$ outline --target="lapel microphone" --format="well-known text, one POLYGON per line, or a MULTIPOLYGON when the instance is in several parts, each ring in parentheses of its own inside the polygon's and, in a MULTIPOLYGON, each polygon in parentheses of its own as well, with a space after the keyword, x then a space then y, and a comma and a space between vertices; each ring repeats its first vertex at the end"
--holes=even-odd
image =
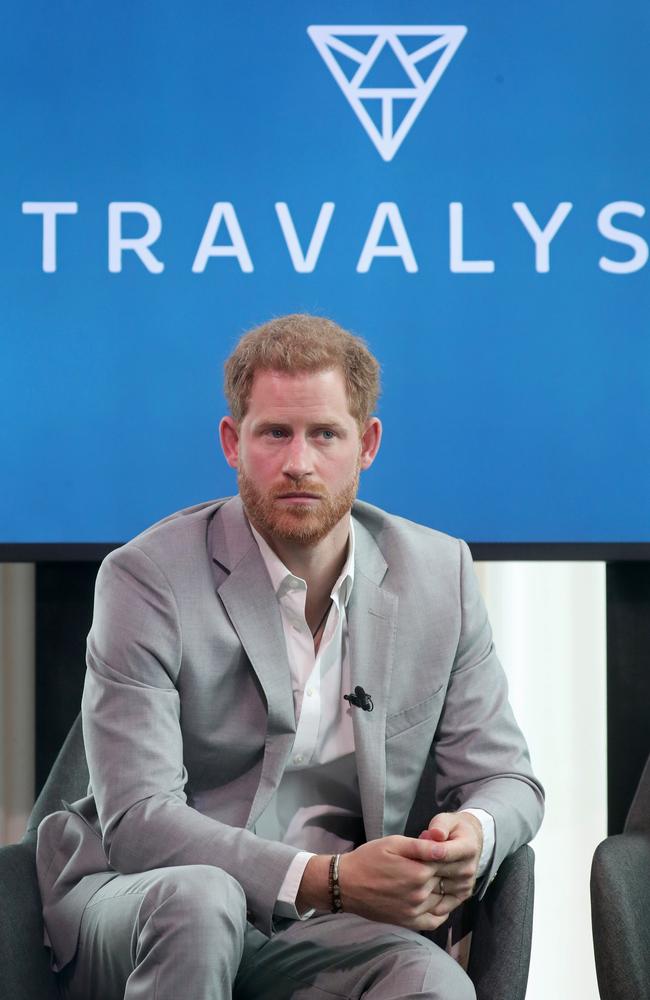
POLYGON ((355 686, 354 693, 345 694, 343 698, 356 707, 360 708, 364 711, 373 711, 374 707, 372 697, 360 686, 355 686))

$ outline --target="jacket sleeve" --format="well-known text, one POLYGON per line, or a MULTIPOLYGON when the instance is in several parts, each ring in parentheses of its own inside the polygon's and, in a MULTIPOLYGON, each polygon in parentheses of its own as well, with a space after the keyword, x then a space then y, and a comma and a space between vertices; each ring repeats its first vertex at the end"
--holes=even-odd
POLYGON ((298 850, 287 845, 266 841, 247 830, 227 825, 205 816, 187 804, 178 684, 183 640, 176 602, 170 584, 159 567, 134 543, 113 552, 101 566, 96 585, 94 622, 88 639, 86 679, 82 703, 84 739, 104 850, 110 866, 119 873, 131 873, 175 865, 207 864, 223 868, 240 883, 246 895, 249 920, 270 936, 274 903, 287 870, 298 850))
POLYGON ((509 703, 506 677, 495 651, 485 606, 480 593, 469 550, 465 542, 460 542, 460 579, 461 623, 460 634, 443 709, 435 738, 436 798, 443 809, 480 808, 491 814, 495 822, 496 840, 492 863, 486 875, 485 886, 494 877, 502 860, 532 838, 538 830, 543 815, 544 797, 542 786, 533 774, 526 742, 517 724, 509 703))

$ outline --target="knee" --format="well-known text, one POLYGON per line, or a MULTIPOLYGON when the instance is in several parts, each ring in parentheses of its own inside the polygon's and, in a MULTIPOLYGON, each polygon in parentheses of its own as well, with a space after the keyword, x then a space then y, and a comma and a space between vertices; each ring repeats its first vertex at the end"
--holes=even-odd
POLYGON ((429 941, 422 940, 419 946, 404 949, 399 956, 398 969, 400 980, 412 984, 418 984, 415 992, 425 1000, 476 1000, 476 993, 472 981, 457 961, 429 941))
POLYGON ((469 977, 459 966, 459 975, 457 981, 451 994, 456 1000, 477 1000, 476 992, 473 984, 469 977))
POLYGON ((199 906, 208 905, 214 905, 236 911, 241 909, 245 914, 246 904, 244 892, 236 879, 222 869, 208 865, 190 865, 175 869, 177 873, 176 892, 199 906))
POLYGON ((246 900, 242 888, 233 877, 221 869, 208 865, 190 865, 160 869, 160 877, 150 889, 150 900, 156 909, 162 907, 167 911, 177 911, 182 918, 196 928, 200 926, 216 932, 226 924, 243 939, 246 926, 246 900))
MULTIPOLYGON (((467 974, 454 958, 447 956, 449 960, 446 966, 445 990, 444 994, 445 1000, 448 997, 454 1000, 477 1000, 474 986, 471 980, 467 974)), ((437 991, 431 994, 438 1000, 439 995, 437 991)))

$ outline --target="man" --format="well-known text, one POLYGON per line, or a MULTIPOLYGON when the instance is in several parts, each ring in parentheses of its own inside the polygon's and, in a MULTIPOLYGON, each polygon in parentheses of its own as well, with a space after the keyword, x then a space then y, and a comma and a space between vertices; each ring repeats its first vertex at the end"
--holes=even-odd
POLYGON ((39 832, 38 865, 47 934, 65 994, 73 998, 253 998, 362 997, 375 1000, 414 996, 450 1000, 474 997, 472 985, 458 964, 418 931, 433 931, 473 892, 483 890, 505 856, 534 835, 542 816, 542 792, 531 771, 526 747, 507 703, 506 688, 465 544, 355 501, 360 471, 370 467, 380 447, 381 425, 373 413, 379 391, 378 364, 362 342, 326 319, 288 315, 246 334, 226 364, 226 392, 231 412, 220 424, 221 441, 227 462, 237 471, 240 495, 173 514, 109 556, 99 572, 83 702, 84 735, 91 779, 89 796, 44 820, 39 832), (420 838, 402 835, 429 754, 435 757, 437 779, 428 828, 420 838))

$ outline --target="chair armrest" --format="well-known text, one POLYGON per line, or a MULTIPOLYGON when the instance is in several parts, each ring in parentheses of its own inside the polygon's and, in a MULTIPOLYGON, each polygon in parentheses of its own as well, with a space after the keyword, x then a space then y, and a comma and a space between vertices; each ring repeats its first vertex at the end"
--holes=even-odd
POLYGON ((41 904, 35 865, 35 844, 33 840, 0 848, 0 977, 2 984, 2 996, 16 1000, 58 1000, 58 992, 54 975, 50 969, 48 952, 43 943, 43 926, 41 904))
POLYGON ((592 865, 591 882, 592 927, 597 976, 601 997, 605 1000, 650 1000, 650 835, 639 833, 625 833, 609 837, 596 848, 592 865))
POLYGON ((477 1000, 524 1000, 530 963, 534 893, 534 853, 530 845, 524 845, 503 862, 496 877, 481 900, 476 900, 468 970, 477 994, 477 1000))

